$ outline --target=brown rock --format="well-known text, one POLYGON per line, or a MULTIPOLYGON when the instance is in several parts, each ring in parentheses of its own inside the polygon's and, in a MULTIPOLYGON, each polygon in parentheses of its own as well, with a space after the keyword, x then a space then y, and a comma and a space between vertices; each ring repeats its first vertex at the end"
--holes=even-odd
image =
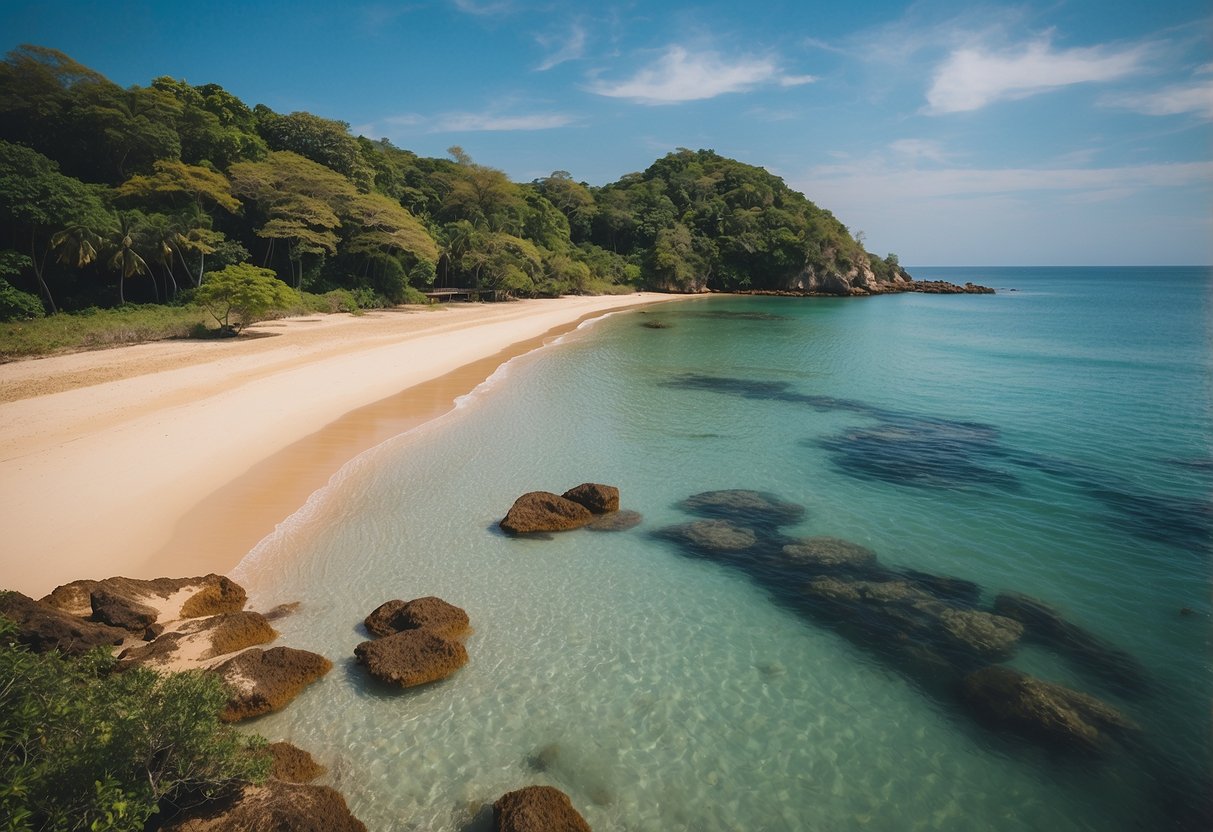
POLYGON ((288 742, 276 742, 268 745, 267 749, 271 758, 271 776, 279 780, 292 783, 307 783, 325 774, 325 767, 316 762, 310 753, 288 742))
POLYGON ((324 676, 332 667, 332 663, 324 657, 307 651, 284 647, 266 649, 252 648, 222 663, 212 670, 228 685, 229 699, 220 717, 224 722, 235 722, 278 710, 285 706, 308 685, 324 676))
POLYGON ((642 513, 632 510, 621 510, 599 516, 592 522, 585 527, 590 530, 606 532, 613 531, 624 531, 638 526, 642 520, 642 513))
POLYGON ((411 629, 426 629, 446 638, 458 639, 470 631, 470 621, 465 611, 433 595, 407 601, 395 600, 386 602, 373 611, 363 622, 371 636, 380 637, 411 629))
POLYGON ((205 584, 181 606, 180 618, 202 617, 242 611, 247 601, 247 594, 244 588, 224 576, 208 575, 205 584))
POLYGON ((158 614, 157 610, 130 597, 112 592, 99 587, 90 594, 90 602, 93 620, 136 633, 142 633, 157 620, 158 614))
POLYGON ((366 832, 366 826, 351 814, 343 796, 329 786, 305 785, 271 779, 263 786, 248 786, 225 799, 211 801, 187 810, 162 826, 163 832, 366 832))
POLYGON ((264 614, 267 620, 274 621, 284 618, 297 612, 301 605, 300 601, 295 601, 277 605, 264 614))
POLYGON ((605 514, 619 510, 620 499, 619 488, 611 486, 593 483, 584 483, 566 492, 561 496, 567 499, 584 506, 595 514, 605 514))
POLYGON ((500 524, 501 529, 514 534, 520 534, 571 530, 586 525, 594 519, 592 512, 581 504, 549 492, 536 491, 525 494, 518 498, 500 524))
POLYGON ((468 656, 463 644, 423 629, 411 629, 370 641, 363 642, 355 648, 355 655, 360 663, 366 666, 370 674, 379 680, 404 687, 410 687, 444 679, 467 663, 468 656))
POLYGON ((1073 750, 1095 750, 1105 745, 1107 739, 1120 737, 1137 729, 1136 725, 1116 709, 1089 695, 1055 684, 1044 681, 1005 666, 989 666, 968 675, 962 683, 962 697, 982 718, 1000 727, 1007 728, 1042 742, 1073 750))
POLYGON ((213 616, 201 619, 189 619, 181 622, 176 630, 163 633, 146 645, 128 649, 120 657, 124 665, 150 664, 163 666, 178 661, 201 662, 253 646, 272 642, 278 634, 261 614, 249 610, 213 616))
POLYGON ((36 652, 45 652, 54 649, 69 655, 79 655, 99 646, 113 647, 122 643, 129 634, 124 630, 103 624, 91 622, 65 612, 16 592, 0 592, 0 614, 17 624, 16 640, 36 652))
POLYGON ((574 809, 568 796, 556 788, 548 786, 531 786, 505 794, 493 804, 493 820, 495 832, 590 832, 590 827, 581 815, 574 809))
POLYGON ((57 588, 41 600, 57 609, 77 615, 86 616, 92 613, 91 597, 94 592, 102 591, 150 606, 156 606, 182 590, 193 589, 195 594, 203 593, 204 599, 191 606, 192 596, 184 601, 182 610, 168 610, 166 617, 171 619, 243 609, 245 598, 244 590, 224 576, 212 573, 205 576, 181 578, 161 578, 145 580, 122 577, 112 577, 100 581, 92 580, 75 581, 57 588))

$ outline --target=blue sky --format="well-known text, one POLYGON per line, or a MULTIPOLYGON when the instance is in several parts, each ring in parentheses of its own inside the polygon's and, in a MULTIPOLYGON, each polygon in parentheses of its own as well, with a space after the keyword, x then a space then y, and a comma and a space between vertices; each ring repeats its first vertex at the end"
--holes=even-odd
POLYGON ((556 2, 552 0, 373 0, 369 2, 92 2, 0 0, 0 45, 5 51, 23 42, 54 47, 126 86, 167 74, 196 84, 216 82, 248 102, 284 112, 303 110, 349 122, 355 131, 427 155, 441 156, 453 144, 522 182, 562 169, 594 185, 612 181, 677 147, 706 148, 767 168, 837 216, 879 253, 894 251, 909 265, 1213 264, 1213 9, 1207 0, 1058 0, 1010 5, 961 2, 556 2))

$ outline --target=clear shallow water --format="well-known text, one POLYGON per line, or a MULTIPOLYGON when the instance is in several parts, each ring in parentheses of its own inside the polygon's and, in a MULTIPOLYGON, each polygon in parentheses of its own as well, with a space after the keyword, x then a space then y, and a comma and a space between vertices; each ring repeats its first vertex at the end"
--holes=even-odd
POLYGON ((317 752, 359 816, 374 830, 461 830, 500 793, 535 782, 562 787, 596 830, 1141 829, 1161 826, 1160 780, 1210 778, 1209 495, 1213 491, 1212 284, 1208 269, 916 269, 919 278, 969 279, 1005 290, 994 296, 897 296, 862 300, 706 298, 609 318, 509 365, 450 416, 362 455, 237 570, 259 608, 302 599, 301 612, 278 623, 285 643, 327 654, 337 667, 287 709, 252 726, 317 752), (1006 588, 1034 595, 1143 662, 1153 685, 1145 698, 1123 699, 1048 650, 1025 645, 1012 664, 1116 704, 1142 725, 1147 750, 1095 762, 1051 754, 982 729, 950 696, 928 692, 858 644, 773 602, 767 591, 742 573, 683 554, 651 532, 692 518, 674 505, 692 493, 719 488, 759 488, 808 507, 805 519, 789 534, 841 536, 873 548, 884 564, 961 577, 981 584, 986 602, 1006 588), (445 682, 402 694, 369 683, 352 659, 363 616, 384 600, 431 594, 463 606, 473 621, 469 665, 445 682), (610 534, 579 531, 544 540, 509 540, 494 525, 518 494, 537 489, 560 491, 587 480, 613 483, 646 520, 637 530, 610 534))

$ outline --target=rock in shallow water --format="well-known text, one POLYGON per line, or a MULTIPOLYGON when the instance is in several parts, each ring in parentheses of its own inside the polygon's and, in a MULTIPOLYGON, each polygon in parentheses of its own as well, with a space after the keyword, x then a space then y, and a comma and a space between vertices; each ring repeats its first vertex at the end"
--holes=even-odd
POLYGON ((234 722, 279 710, 291 701, 308 685, 324 676, 332 667, 332 663, 324 657, 311 652, 287 647, 277 647, 266 650, 252 648, 219 665, 211 671, 219 675, 229 690, 229 700, 220 716, 224 722, 234 722))
POLYGON ((874 551, 859 544, 835 537, 818 536, 801 539, 783 546, 780 560, 786 561, 789 566, 795 566, 807 570, 855 569, 875 566, 878 557, 874 551))
POLYGON ((739 526, 726 520, 712 519, 705 519, 669 526, 654 532, 657 536, 670 540, 694 551, 711 554, 742 552, 753 547, 758 541, 757 535, 751 529, 739 526))
POLYGON ((225 799, 213 800, 187 810, 163 825, 164 832, 366 832, 366 826, 352 815, 342 795, 331 787, 290 783, 271 778, 265 785, 247 786, 225 799))
POLYGON ((525 788, 505 794, 493 804, 493 820, 495 832, 590 832, 590 826, 573 807, 569 797, 556 788, 548 786, 530 786, 525 788))
POLYGON ((308 783, 324 774, 326 769, 315 760, 310 753, 290 743, 281 741, 269 744, 267 748, 271 758, 271 776, 279 780, 292 783, 308 783))
POLYGON ((363 622, 371 636, 383 637, 407 630, 426 629, 447 638, 459 638, 471 631, 469 617, 464 610, 434 596, 427 596, 409 601, 397 600, 388 601, 376 608, 363 622))
POLYGON ((727 520, 749 526, 755 525, 777 527, 796 523, 804 517, 805 511, 804 506, 784 501, 772 493, 741 489, 726 489, 695 494, 680 503, 679 507, 691 514, 727 520))
POLYGON ((565 492, 562 496, 567 499, 584 506, 595 514, 605 514, 619 510, 620 500, 619 489, 612 486, 593 483, 584 483, 565 492))
POLYGON ((355 656, 367 669, 370 674, 381 681, 407 688, 447 678, 468 662, 468 655, 463 645, 459 642, 423 629, 412 629, 374 640, 363 642, 355 648, 355 656))
POLYGON ((586 525, 594 520, 594 514, 586 507, 565 497, 548 492, 537 491, 525 494, 518 498, 499 525, 504 530, 513 534, 526 534, 570 530, 586 525))
POLYGON ((593 531, 607 532, 616 531, 624 531, 638 526, 642 521, 642 516, 639 512, 630 510, 621 510, 599 516, 584 528, 593 531))

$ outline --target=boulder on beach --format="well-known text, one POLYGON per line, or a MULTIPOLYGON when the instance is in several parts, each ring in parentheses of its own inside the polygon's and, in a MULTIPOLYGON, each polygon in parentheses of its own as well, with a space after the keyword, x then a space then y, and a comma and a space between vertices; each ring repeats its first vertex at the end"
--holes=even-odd
POLYGON ((1089 695, 1057 684, 1046 682, 1006 666, 995 665, 970 673, 962 683, 962 697, 980 718, 993 725, 1062 749, 1092 751, 1104 747, 1109 739, 1118 739, 1138 730, 1137 726, 1117 709, 1089 695))
POLYGON ((768 492, 740 489, 728 489, 697 493, 680 502, 679 507, 690 513, 705 517, 733 521, 749 527, 758 526, 777 527, 797 523, 805 516, 804 506, 784 501, 777 496, 768 492))
POLYGON ((209 660, 257 645, 272 642, 278 634, 263 615, 251 611, 242 611, 195 619, 187 619, 177 623, 176 629, 158 635, 148 644, 128 649, 119 656, 123 665, 146 665, 184 669, 199 666, 209 660))
POLYGON ((748 528, 736 525, 730 521, 717 519, 703 519, 666 527, 655 532, 657 536, 670 540, 696 553, 712 555, 731 554, 745 551, 755 546, 759 539, 754 531, 748 528))
POLYGON ((497 832, 590 832, 590 826, 572 805, 570 797, 552 786, 530 786, 504 795, 493 803, 493 829, 497 832))
POLYGON ((643 519, 640 512, 625 509, 598 516, 584 528, 593 531, 609 532, 614 531, 624 531, 638 526, 643 519))
POLYGON ((513 534, 524 534, 570 530, 586 525, 594 520, 595 515, 582 504, 550 492, 536 491, 519 496, 499 525, 502 529, 513 534))
POLYGON ((310 753, 288 742, 280 741, 268 744, 267 749, 271 759, 271 777, 290 783, 308 783, 324 774, 326 769, 315 760, 310 753))
POLYGON ((249 785, 223 798, 209 801, 185 810, 159 827, 164 832, 366 832, 366 826, 352 815, 343 796, 332 787, 292 783, 270 778, 264 785, 249 785))
POLYGON ((65 612, 43 602, 37 601, 14 591, 0 591, 0 614, 17 625, 16 640, 36 653, 54 650, 70 655, 81 655, 98 646, 112 647, 121 644, 129 635, 128 631, 107 625, 88 621, 83 618, 65 612))
POLYGON ((406 601, 393 599, 381 605, 365 618, 364 624, 368 632, 374 637, 385 637, 404 630, 426 629, 444 637, 455 639, 462 637, 470 631, 470 622, 467 613, 462 609, 434 596, 429 596, 406 601))
POLYGON ((159 615, 159 610, 131 597, 101 588, 97 588, 90 593, 91 616, 94 621, 137 633, 144 633, 149 626, 156 622, 159 615))
POLYGON ((308 685, 324 676, 333 666, 327 658, 311 652, 287 647, 277 647, 266 650, 252 648, 241 653, 212 669, 224 682, 228 690, 229 698, 220 717, 224 722, 235 722, 279 710, 291 701, 308 685))
POLYGON ((584 506, 594 514, 605 514, 619 510, 620 502, 620 496, 618 487, 593 483, 584 483, 565 492, 562 496, 567 499, 584 506))
POLYGON ((102 580, 79 580, 58 587, 41 600, 49 605, 68 613, 84 617, 93 615, 92 594, 99 592, 153 608, 160 611, 159 620, 171 620, 238 611, 244 608, 247 597, 244 589, 227 577, 212 573, 204 576, 181 578, 159 578, 147 580, 122 577, 113 577, 102 580))
POLYGON ((462 643, 425 629, 411 629, 359 644, 354 651, 358 661, 367 667, 368 673, 381 681, 407 688, 445 679, 467 663, 468 655, 462 643))

